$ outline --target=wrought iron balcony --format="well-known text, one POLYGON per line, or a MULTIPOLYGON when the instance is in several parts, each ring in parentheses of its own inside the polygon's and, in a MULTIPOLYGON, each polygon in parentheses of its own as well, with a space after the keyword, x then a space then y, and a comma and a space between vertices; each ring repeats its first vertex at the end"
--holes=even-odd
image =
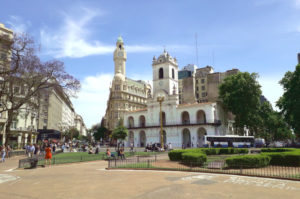
MULTIPOLYGON (((221 121, 219 120, 215 120, 212 122, 196 122, 192 123, 188 121, 174 122, 163 123, 163 127, 173 127, 190 126, 199 126, 210 125, 217 126, 221 125, 221 121)), ((160 126, 161 125, 157 122, 158 123, 147 123, 144 125, 138 125, 136 126, 132 125, 128 125, 127 128, 130 129, 137 129, 154 128, 159 128, 160 126)))

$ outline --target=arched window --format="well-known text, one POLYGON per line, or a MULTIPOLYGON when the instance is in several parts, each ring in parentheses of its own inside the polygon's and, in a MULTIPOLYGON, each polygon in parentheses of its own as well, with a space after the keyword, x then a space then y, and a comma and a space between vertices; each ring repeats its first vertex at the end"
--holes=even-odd
POLYGON ((197 119, 197 123, 199 124, 203 124, 206 123, 206 116, 204 111, 203 110, 199 110, 198 112, 197 110, 197 116, 196 114, 197 119))
POLYGON ((139 126, 141 127, 145 127, 146 121, 144 116, 142 114, 139 118, 139 126))
POLYGON ((175 72, 173 68, 172 69, 172 78, 175 79, 175 72))
POLYGON ((134 126, 134 121, 133 117, 129 117, 128 120, 128 128, 133 128, 134 126))
POLYGON ((182 114, 182 124, 190 124, 190 120, 189 113, 186 111, 185 110, 182 114))
POLYGON ((163 73, 163 68, 160 68, 159 71, 159 79, 165 78, 164 77, 164 73, 163 75, 164 71, 163 73))

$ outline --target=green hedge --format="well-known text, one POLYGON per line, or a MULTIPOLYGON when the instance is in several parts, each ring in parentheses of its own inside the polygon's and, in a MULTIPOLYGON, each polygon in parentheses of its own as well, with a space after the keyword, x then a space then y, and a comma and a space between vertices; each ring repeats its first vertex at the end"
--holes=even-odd
POLYGON ((270 157, 271 158, 270 165, 285 166, 296 166, 296 167, 300 166, 300 152, 298 151, 293 151, 291 152, 272 153, 262 153, 262 154, 270 157))
POLYGON ((202 166, 204 162, 208 161, 207 160, 207 158, 206 154, 202 153, 188 152, 184 153, 182 153, 182 159, 184 164, 187 164, 191 166, 202 166))
POLYGON ((261 154, 269 156, 271 158, 270 165, 283 166, 300 166, 300 149, 290 148, 268 148, 260 150, 262 153, 261 154))
POLYGON ((226 159, 226 163, 229 168, 255 168, 264 167, 269 165, 271 159, 269 156, 265 155, 243 155, 239 156, 235 156, 227 158, 226 159))
POLYGON ((286 148, 265 148, 261 149, 261 152, 286 152, 298 150, 300 149, 286 148))
POLYGON ((169 159, 172 161, 181 161, 182 159, 182 153, 187 152, 184 150, 173 150, 169 152, 168 153, 169 159))
POLYGON ((173 161, 182 161, 182 154, 185 153, 193 153, 210 155, 214 155, 229 154, 243 154, 248 153, 248 149, 241 148, 243 149, 237 148, 192 148, 192 149, 174 150, 170 151, 168 154, 170 160, 173 161))

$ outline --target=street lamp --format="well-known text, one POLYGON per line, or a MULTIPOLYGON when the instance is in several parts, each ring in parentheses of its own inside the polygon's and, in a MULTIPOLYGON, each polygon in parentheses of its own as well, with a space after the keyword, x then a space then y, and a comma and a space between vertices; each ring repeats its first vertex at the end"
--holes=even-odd
POLYGON ((164 147, 163 132, 163 127, 162 112, 162 103, 164 100, 164 96, 160 96, 160 94, 157 98, 157 102, 159 102, 160 106, 160 131, 161 141, 161 145, 162 149, 164 147))

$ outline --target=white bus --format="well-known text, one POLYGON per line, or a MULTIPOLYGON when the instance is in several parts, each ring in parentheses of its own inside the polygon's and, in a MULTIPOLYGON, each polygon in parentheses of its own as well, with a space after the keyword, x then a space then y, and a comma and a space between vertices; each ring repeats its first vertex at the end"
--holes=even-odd
POLYGON ((210 145, 212 147, 227 147, 246 148, 253 147, 254 145, 254 136, 247 136, 229 135, 220 136, 218 135, 207 135, 204 137, 204 141, 206 146, 210 145))

